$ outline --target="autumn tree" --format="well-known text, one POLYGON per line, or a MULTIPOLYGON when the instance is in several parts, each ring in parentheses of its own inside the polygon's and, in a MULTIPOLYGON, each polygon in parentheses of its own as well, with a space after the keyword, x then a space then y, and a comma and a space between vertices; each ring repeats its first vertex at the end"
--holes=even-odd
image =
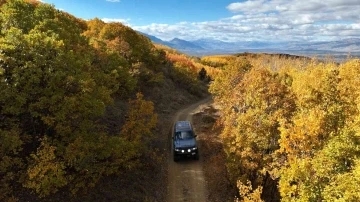
POLYGON ((353 99, 357 99, 357 91, 354 87, 354 92, 345 94, 349 85, 357 75, 354 71, 356 72, 360 64, 353 61, 337 67, 333 64, 320 64, 312 66, 302 72, 298 72, 294 80, 293 89, 298 98, 297 104, 298 110, 291 123, 283 125, 281 128, 282 133, 280 143, 281 148, 279 151, 286 155, 287 160, 285 164, 281 169, 281 173, 279 185, 282 196, 284 201, 300 200, 315 201, 329 199, 343 199, 353 201, 359 200, 359 196, 354 191, 356 188, 347 183, 341 183, 341 185, 337 185, 339 176, 348 177, 353 178, 356 174, 357 160, 359 157, 358 127, 354 125, 358 112, 353 110, 357 107, 353 99), (329 190, 334 190, 338 188, 335 197, 334 193, 330 193, 329 190), (349 191, 344 192, 342 186, 346 186, 349 191), (349 66, 352 70, 349 73, 349 66), (345 81, 344 78, 350 79, 345 81))
POLYGON ((359 60, 353 60, 340 65, 333 63, 323 63, 315 61, 296 62, 292 64, 288 61, 279 61, 274 68, 274 61, 269 61, 268 67, 261 57, 249 61, 237 60, 227 66, 218 74, 210 88, 223 115, 220 121, 223 126, 222 136, 225 150, 227 154, 227 166, 230 176, 230 180, 234 182, 238 181, 240 192, 240 200, 254 201, 259 200, 259 193, 263 200, 281 199, 283 201, 356 201, 360 199, 356 187, 359 164, 359 94, 359 60), (279 187, 280 198, 273 198, 277 191, 272 192, 279 187))
MULTIPOLYGON (((135 89, 136 81, 128 70, 130 62, 117 53, 110 43, 106 43, 103 49, 94 46, 86 35, 82 34, 88 28, 86 23, 64 12, 57 10, 52 6, 40 3, 35 4, 19 0, 10 0, 1 6, 0 20, 1 24, 0 45, 0 152, 1 156, 0 173, 0 200, 14 200, 12 183, 29 188, 42 197, 50 195, 60 189, 67 188, 74 194, 94 186, 102 177, 112 175, 120 175, 127 170, 132 169, 139 165, 139 148, 137 144, 123 137, 119 134, 109 134, 99 120, 104 116, 105 108, 113 103, 114 95, 129 95, 135 89)), ((151 130, 156 121, 156 117, 150 119, 149 129, 151 130)), ((139 54, 130 57, 136 60, 144 55, 139 54)), ((129 127, 129 131, 134 130, 131 134, 138 135, 136 129, 129 127)), ((132 43, 136 43, 137 36, 132 36, 132 43)), ((130 27, 116 34, 122 35, 130 27)), ((145 106, 150 107, 145 101, 145 106)))
POLYGON ((157 121, 157 114, 154 114, 154 106, 152 102, 144 100, 142 95, 143 94, 139 93, 136 95, 137 99, 129 101, 129 111, 127 116, 128 118, 121 131, 121 136, 127 140, 131 142, 141 143, 143 144, 148 142, 150 138, 153 134, 153 129, 155 128, 157 121))
MULTIPOLYGON (((224 129, 222 133, 222 137, 225 144, 225 150, 228 156, 227 166, 231 175, 232 181, 241 180, 244 184, 249 180, 255 188, 259 186, 268 188, 272 186, 276 187, 275 182, 271 181, 270 177, 271 165, 273 161, 272 155, 278 148, 278 140, 281 132, 277 129, 281 120, 289 118, 294 110, 294 104, 293 97, 287 86, 282 82, 283 77, 266 69, 254 67, 243 73, 233 75, 228 73, 226 75, 233 77, 232 82, 228 84, 232 85, 230 92, 225 92, 221 96, 226 96, 226 102, 222 104, 224 113, 228 114, 223 120, 224 129)), ((269 196, 276 197, 276 193, 270 193, 269 196)), ((219 85, 215 82, 214 85, 219 85)), ((216 79, 223 79, 218 77, 216 79)))
POLYGON ((250 63, 254 65, 246 71, 241 71, 235 66, 226 66, 216 78, 210 89, 215 96, 215 100, 221 107, 221 112, 227 115, 220 118, 223 126, 222 136, 228 160, 227 166, 232 182, 239 180, 241 190, 240 195, 243 200, 260 200, 255 198, 262 190, 261 197, 265 200, 271 200, 274 194, 270 191, 278 186, 282 201, 320 201, 324 200, 335 201, 339 200, 352 201, 360 200, 356 188, 358 171, 359 151, 359 90, 358 86, 359 60, 350 61, 339 66, 334 63, 321 63, 314 61, 301 64, 300 68, 289 66, 290 63, 285 62, 275 68, 266 68, 266 64, 254 58, 250 63))

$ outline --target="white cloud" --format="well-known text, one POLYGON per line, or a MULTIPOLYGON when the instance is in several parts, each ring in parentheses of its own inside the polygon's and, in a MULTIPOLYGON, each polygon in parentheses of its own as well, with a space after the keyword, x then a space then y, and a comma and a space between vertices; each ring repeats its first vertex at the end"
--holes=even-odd
POLYGON ((129 19, 114 18, 102 18, 101 20, 107 23, 112 22, 119 22, 125 25, 130 26, 131 26, 129 22, 131 19, 127 18, 129 19))
POLYGON ((291 23, 295 25, 308 24, 312 24, 316 21, 314 21, 312 16, 311 15, 303 14, 304 15, 299 15, 298 18, 295 19, 290 21, 291 23))
POLYGON ((265 6, 265 0, 250 0, 252 1, 248 1, 236 3, 231 3, 231 4, 227 6, 227 9, 234 12, 245 11, 258 10, 256 9, 262 8, 263 10, 261 11, 267 11, 268 7, 267 9, 268 6, 265 6))
POLYGON ((105 1, 115 3, 120 2, 120 0, 107 0, 105 1))
POLYGON ((162 39, 170 39, 177 37, 189 40, 195 40, 201 38, 226 39, 230 41, 253 40, 263 40, 267 41, 272 40, 280 41, 291 40, 312 40, 337 39, 353 37, 360 37, 360 5, 359 0, 275 0, 248 0, 241 2, 235 2, 230 4, 225 8, 232 12, 234 16, 213 21, 193 22, 181 22, 173 24, 154 24, 143 26, 135 26, 132 28, 158 37, 162 39))

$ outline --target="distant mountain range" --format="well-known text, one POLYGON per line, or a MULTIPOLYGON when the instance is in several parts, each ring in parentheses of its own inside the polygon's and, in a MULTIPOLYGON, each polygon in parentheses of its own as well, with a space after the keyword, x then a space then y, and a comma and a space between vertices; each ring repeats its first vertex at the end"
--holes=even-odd
POLYGON ((273 42, 251 41, 230 42, 226 42, 218 40, 208 39, 202 39, 190 41, 177 38, 167 41, 162 40, 154 36, 142 33, 155 43, 162 44, 178 50, 187 54, 201 56, 201 55, 220 54, 227 54, 243 52, 276 52, 289 53, 301 55, 323 55, 327 54, 336 55, 343 55, 344 58, 349 53, 358 56, 360 55, 360 38, 354 38, 335 41, 309 42, 273 42))

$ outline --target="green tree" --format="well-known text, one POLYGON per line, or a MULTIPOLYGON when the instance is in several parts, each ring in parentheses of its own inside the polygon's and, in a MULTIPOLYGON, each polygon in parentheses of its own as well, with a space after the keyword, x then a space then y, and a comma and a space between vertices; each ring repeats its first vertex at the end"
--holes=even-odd
POLYGON ((13 192, 11 184, 12 182, 20 177, 19 175, 23 168, 24 163, 20 155, 22 150, 23 141, 21 139, 20 134, 20 130, 13 126, 12 128, 0 129, 0 201, 14 201, 15 199, 12 192, 13 192))
POLYGON ((117 135, 105 133, 104 126, 100 124, 99 119, 104 115, 105 107, 114 102, 112 97, 120 88, 126 90, 134 88, 129 74, 121 66, 123 59, 90 46, 86 37, 80 34, 86 29, 83 22, 61 11, 57 11, 54 7, 43 4, 30 4, 23 1, 11 0, 2 6, 0 15, 2 30, 0 37, 0 114, 1 138, 4 140, 0 146, 2 153, 0 171, 1 180, 0 193, 1 197, 12 197, 10 184, 18 182, 24 186, 32 189, 42 197, 56 192, 60 188, 68 186, 73 193, 95 185, 104 175, 121 174, 121 170, 133 168, 137 163, 138 155, 135 146, 117 135), (30 20, 22 17, 31 16, 30 20), (125 81, 118 82, 119 78, 125 81))
POLYGON ((25 1, 21 0, 7 0, 6 3, 1 6, 1 18, 0 16, 1 24, 1 30, 8 30, 12 28, 17 28, 21 30, 23 30, 24 33, 28 33, 35 25, 36 21, 34 16, 36 7, 34 4, 26 3, 25 1))

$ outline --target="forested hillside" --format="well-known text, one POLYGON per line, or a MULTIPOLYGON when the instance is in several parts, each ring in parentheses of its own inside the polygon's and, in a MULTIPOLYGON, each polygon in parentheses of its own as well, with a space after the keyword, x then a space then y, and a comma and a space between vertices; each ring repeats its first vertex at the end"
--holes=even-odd
POLYGON ((221 133, 221 148, 225 150, 227 172, 224 178, 238 188, 238 201, 360 201, 360 85, 360 59, 352 59, 340 64, 334 62, 282 55, 243 54, 222 56, 190 57, 162 45, 154 44, 145 36, 120 23, 106 23, 97 18, 86 21, 35 0, 0 0, 0 201, 164 201, 166 192, 166 176, 168 136, 164 137, 171 124, 173 113, 182 106, 209 95, 206 89, 211 82, 209 91, 221 113, 216 126, 221 133))
POLYGON ((227 158, 227 169, 231 182, 238 185, 240 201, 360 201, 359 185, 360 181, 360 73, 360 61, 355 59, 339 64, 330 61, 325 62, 303 58, 294 59, 290 57, 278 56, 242 54, 237 56, 215 56, 202 58, 203 62, 218 67, 222 69, 211 86, 210 90, 222 114, 219 122, 222 127, 221 136, 227 158))
MULTIPOLYGON (((55 196, 65 200, 78 197, 85 193, 96 193, 95 187, 106 182, 103 178, 124 179, 138 170, 143 178, 160 175, 155 168, 148 173, 140 173, 143 168, 154 168, 162 161, 161 146, 154 145, 159 128, 158 119, 163 119, 161 114, 206 95, 206 67, 192 59, 168 49, 154 46, 148 38, 119 23, 105 23, 98 19, 84 21, 40 1, 1 0, 0 22, 1 29, 0 38, 0 201, 4 201, 31 200, 50 199, 55 196), (183 97, 192 99, 178 100, 176 93, 183 92, 183 97)), ((134 197, 132 201, 151 199, 143 189, 130 186, 144 186, 140 184, 128 185, 117 182, 116 188, 125 190, 127 186, 132 190, 126 193, 117 192, 117 200, 122 201, 121 197, 134 197)), ((151 193, 155 187, 149 187, 151 193)))

